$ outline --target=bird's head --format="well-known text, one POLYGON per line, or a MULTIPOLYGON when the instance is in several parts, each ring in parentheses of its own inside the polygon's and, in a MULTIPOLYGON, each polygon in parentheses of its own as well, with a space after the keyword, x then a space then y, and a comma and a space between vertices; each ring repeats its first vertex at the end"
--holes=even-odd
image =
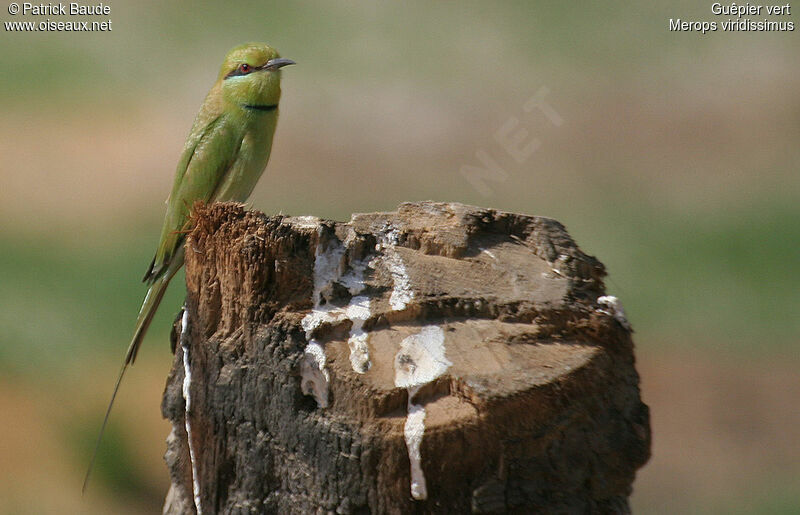
POLYGON ((221 68, 219 78, 222 84, 222 92, 225 100, 241 106, 256 106, 260 108, 276 106, 280 98, 280 68, 287 65, 296 64, 292 60, 280 57, 276 50, 263 43, 248 43, 234 48, 228 53, 221 68))

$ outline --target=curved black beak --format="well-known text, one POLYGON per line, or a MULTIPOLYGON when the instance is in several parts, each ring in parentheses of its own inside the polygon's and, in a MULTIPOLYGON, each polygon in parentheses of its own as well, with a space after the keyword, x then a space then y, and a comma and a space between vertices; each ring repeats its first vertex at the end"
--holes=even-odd
POLYGON ((270 60, 264 65, 260 68, 266 70, 276 70, 288 65, 293 65, 297 63, 291 59, 285 58, 276 58, 270 60))

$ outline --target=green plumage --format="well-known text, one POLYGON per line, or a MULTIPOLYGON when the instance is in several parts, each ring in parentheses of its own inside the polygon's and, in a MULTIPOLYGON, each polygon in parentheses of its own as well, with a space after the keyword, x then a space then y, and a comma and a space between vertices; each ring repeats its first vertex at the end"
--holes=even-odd
POLYGON ((144 281, 149 287, 141 308, 132 338, 103 423, 104 429, 126 367, 134 362, 141 343, 170 281, 184 263, 184 240, 191 209, 195 202, 232 201, 245 201, 251 193, 268 162, 278 115, 278 103, 280 99, 280 68, 294 62, 280 57, 276 51, 265 44, 251 43, 236 47, 227 54, 216 82, 206 97, 195 119, 177 167, 158 246, 153 260, 144 277, 144 281))

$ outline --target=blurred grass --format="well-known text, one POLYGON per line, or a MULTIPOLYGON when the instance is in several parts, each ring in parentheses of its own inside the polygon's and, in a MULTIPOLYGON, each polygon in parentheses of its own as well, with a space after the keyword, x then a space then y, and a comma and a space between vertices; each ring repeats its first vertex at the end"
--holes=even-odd
MULTIPOLYGON (((379 83, 417 76, 436 87, 476 88, 488 92, 500 84, 506 89, 544 72, 550 82, 578 74, 604 82, 628 79, 643 73, 660 76, 676 61, 686 64, 688 53, 695 57, 717 53, 721 40, 667 32, 666 28, 669 17, 710 18, 707 8, 686 0, 662 4, 633 5, 618 1, 595 4, 572 4, 554 1, 536 2, 510 1, 500 5, 471 0, 454 4, 432 4, 421 1, 375 4, 360 2, 341 4, 306 0, 292 3, 246 0, 230 4, 206 3, 199 7, 193 2, 114 1, 110 17, 115 23, 111 33, 43 33, 31 34, 1 32, 0 66, 9 72, 0 76, 0 93, 18 103, 42 99, 42 95, 71 103, 107 100, 175 87, 192 91, 205 91, 205 84, 194 84, 188 71, 200 68, 212 78, 226 49, 243 41, 268 40, 301 63, 312 75, 322 80, 322 89, 334 84, 379 83), (464 73, 467 69, 489 72, 477 78, 464 73)), ((741 51, 741 57, 778 49, 774 57, 797 47, 796 38, 764 33, 748 40, 722 35, 724 44, 741 51)), ((38 18, 17 16, 17 20, 38 18)))
MULTIPOLYGON (((110 421, 103 436, 103 452, 98 453, 89 483, 94 487, 101 486, 113 492, 123 502, 144 505, 150 504, 149 509, 155 511, 159 510, 161 497, 165 494, 158 488, 154 488, 153 481, 148 479, 142 472, 136 458, 138 451, 122 429, 120 422, 110 421), (93 482, 101 482, 96 486, 93 482)), ((74 425, 67 428, 67 442, 77 461, 84 462, 87 456, 91 456, 94 449, 93 441, 86 439, 86 434, 95 434, 98 428, 95 420, 80 419, 71 421, 74 425)))
MULTIPOLYGON (((637 344, 689 350, 701 341, 705 351, 792 355, 796 350, 800 321, 796 314, 800 301, 800 281, 795 273, 800 257, 800 212, 794 198, 780 196, 775 198, 758 198, 720 213, 694 213, 690 211, 655 210, 650 206, 630 200, 606 203, 604 212, 597 212, 598 218, 578 218, 567 227, 585 251, 596 254, 609 270, 607 289, 624 299, 626 311, 638 334, 637 344)), ((603 198, 614 199, 613 191, 603 198)))
MULTIPOLYGON (((608 290, 620 297, 634 327, 640 355, 733 355, 744 365, 755 359, 795 360, 799 333, 800 281, 794 272, 800 259, 800 177, 797 173, 800 108, 796 34, 697 34, 667 32, 668 18, 710 19, 709 5, 684 0, 661 4, 529 2, 394 3, 250 0, 232 3, 114 1, 112 33, 0 33, 0 97, 4 110, 0 125, 0 299, 0 373, 13 387, 3 395, 30 401, 25 417, 49 424, 45 435, 74 454, 65 474, 50 483, 53 498, 25 508, 0 504, 0 512, 51 512, 79 488, 83 456, 91 445, 145 290, 139 279, 153 253, 162 206, 184 135, 228 48, 245 41, 268 41, 300 64, 287 73, 282 118, 270 170, 253 198, 256 209, 347 219, 353 211, 391 210, 403 200, 451 200, 558 218, 585 251, 596 256, 609 268, 608 290), (499 159, 510 176, 487 197, 475 192, 457 172, 479 148, 499 159), (513 115, 543 145, 526 163, 512 163, 498 146, 494 132, 513 115), (520 108, 541 85, 566 122, 558 129, 524 115, 520 108)), ((96 474, 103 498, 89 512, 151 512, 163 497, 166 479, 160 460, 164 432, 156 406, 163 370, 171 363, 166 335, 183 297, 183 276, 175 277, 121 398, 96 474)), ((755 472, 740 496, 675 499, 681 509, 706 512, 775 513, 798 510, 796 484, 771 477, 770 464, 755 472)), ((663 506, 634 497, 644 512, 663 512, 663 506)), ((659 481, 695 471, 660 469, 659 481)))
MULTIPOLYGON (((0 324, 5 328, 0 338, 0 369, 7 373, 35 376, 45 380, 58 378, 58 373, 86 360, 87 355, 121 355, 125 346, 146 289, 133 271, 147 269, 141 264, 149 262, 150 248, 153 244, 152 230, 122 229, 113 236, 82 234, 83 245, 59 245, 50 239, 0 236, 0 297, 0 324)), ((178 275, 163 302, 164 309, 159 312, 153 324, 152 339, 162 336, 168 331, 175 313, 183 301, 183 275, 178 275)))

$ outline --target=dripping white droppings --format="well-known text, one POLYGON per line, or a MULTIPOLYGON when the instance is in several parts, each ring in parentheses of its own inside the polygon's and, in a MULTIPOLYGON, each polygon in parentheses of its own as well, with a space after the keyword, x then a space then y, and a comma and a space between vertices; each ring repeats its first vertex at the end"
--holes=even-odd
POLYGON ((369 297, 363 296, 357 296, 352 298, 346 309, 346 317, 352 321, 352 325, 349 336, 348 343, 350 351, 350 360, 353 370, 358 373, 362 374, 369 370, 371 363, 369 355, 368 340, 368 332, 363 330, 363 324, 370 316, 370 301, 369 297))
POLYGON ((188 334, 189 324, 188 311, 184 305, 181 326, 181 334, 180 339, 183 352, 184 378, 182 388, 182 392, 185 402, 185 428, 187 435, 187 440, 192 472, 192 476, 193 496, 196 509, 198 515, 202 515, 200 496, 200 490, 196 458, 191 432, 190 416, 191 404, 190 392, 191 378, 191 373, 188 340, 188 334))
POLYGON ((630 331, 631 327, 626 317, 621 301, 615 296, 602 296, 597 299, 598 304, 605 306, 610 309, 598 309, 597 311, 611 316, 615 319, 626 329, 630 331))
POLYGON ((318 234, 318 242, 315 253, 314 272, 314 285, 313 300, 316 308, 322 304, 322 300, 321 293, 324 288, 338 279, 341 275, 342 258, 343 258, 345 249, 336 241, 331 241, 327 250, 323 250, 322 245, 322 237, 323 231, 321 225, 318 234))
MULTIPOLYGON (((407 418, 404 427, 404 435, 408 451, 411 470, 411 474, 410 489, 412 497, 417 500, 423 500, 427 498, 427 488, 424 473, 421 467, 421 444, 425 428, 424 422, 426 414, 425 408, 420 405, 413 404, 409 402, 407 418)), ((409 391, 409 397, 413 393, 409 391)))
MULTIPOLYGON (((368 333, 363 330, 363 324, 370 316, 370 299, 365 296, 355 296, 364 289, 363 275, 368 265, 361 262, 353 262, 345 275, 345 248, 337 241, 331 241, 327 250, 322 251, 322 245, 318 243, 315 255, 314 274, 313 309, 301 322, 308 342, 301 366, 301 390, 306 395, 313 395, 319 407, 326 408, 328 404, 330 376, 326 368, 326 357, 323 344, 314 338, 314 333, 323 323, 336 324, 348 319, 352 322, 348 343, 351 352, 350 359, 353 369, 358 373, 365 373, 371 365, 368 348, 368 333), (342 308, 323 304, 323 290, 335 282, 339 282, 346 287, 353 296, 348 306, 342 308)), ((352 242, 355 238, 354 232, 349 234, 346 242, 352 242)), ((322 236, 320 228, 320 242, 322 236)))
POLYGON ((399 350, 395 358, 395 386, 408 388, 408 413, 404 428, 404 435, 409 455, 411 479, 410 489, 413 499, 422 500, 427 499, 427 487, 421 463, 421 444, 425 429, 425 406, 415 404, 413 400, 420 387, 443 375, 452 364, 445 356, 444 332, 440 326, 424 326, 418 334, 408 336, 401 342, 399 350))
POLYGON ((322 306, 322 290, 339 276, 340 265, 344 250, 340 245, 335 245, 332 241, 327 250, 323 250, 322 241, 322 226, 318 230, 318 241, 315 253, 313 280, 314 286, 312 297, 314 307, 310 313, 304 317, 301 324, 306 334, 307 344, 304 351, 304 357, 301 363, 301 391, 306 395, 313 395, 319 407, 324 408, 328 407, 328 395, 330 378, 328 372, 325 368, 326 358, 323 346, 319 342, 312 338, 314 332, 322 323, 335 321, 332 311, 328 306, 322 306))
POLYGON ((400 348, 395 359, 395 386, 408 388, 416 386, 421 386, 430 382, 441 376, 452 364, 445 356, 444 337, 444 332, 442 328, 435 325, 423 327, 419 333, 408 336, 400 344, 400 348))
POLYGON ((390 304, 393 310, 397 311, 405 309, 407 305, 413 298, 413 292, 411 288, 411 283, 403 259, 396 250, 396 246, 398 242, 399 234, 396 228, 392 228, 386 233, 378 247, 384 251, 384 259, 387 269, 392 277, 393 281, 393 288, 390 298, 390 304))
POLYGON ((326 363, 326 356, 323 347, 317 341, 312 339, 305 348, 304 356, 301 365, 301 390, 304 395, 312 395, 320 408, 328 408, 328 390, 330 379, 329 374, 325 367, 326 363))

